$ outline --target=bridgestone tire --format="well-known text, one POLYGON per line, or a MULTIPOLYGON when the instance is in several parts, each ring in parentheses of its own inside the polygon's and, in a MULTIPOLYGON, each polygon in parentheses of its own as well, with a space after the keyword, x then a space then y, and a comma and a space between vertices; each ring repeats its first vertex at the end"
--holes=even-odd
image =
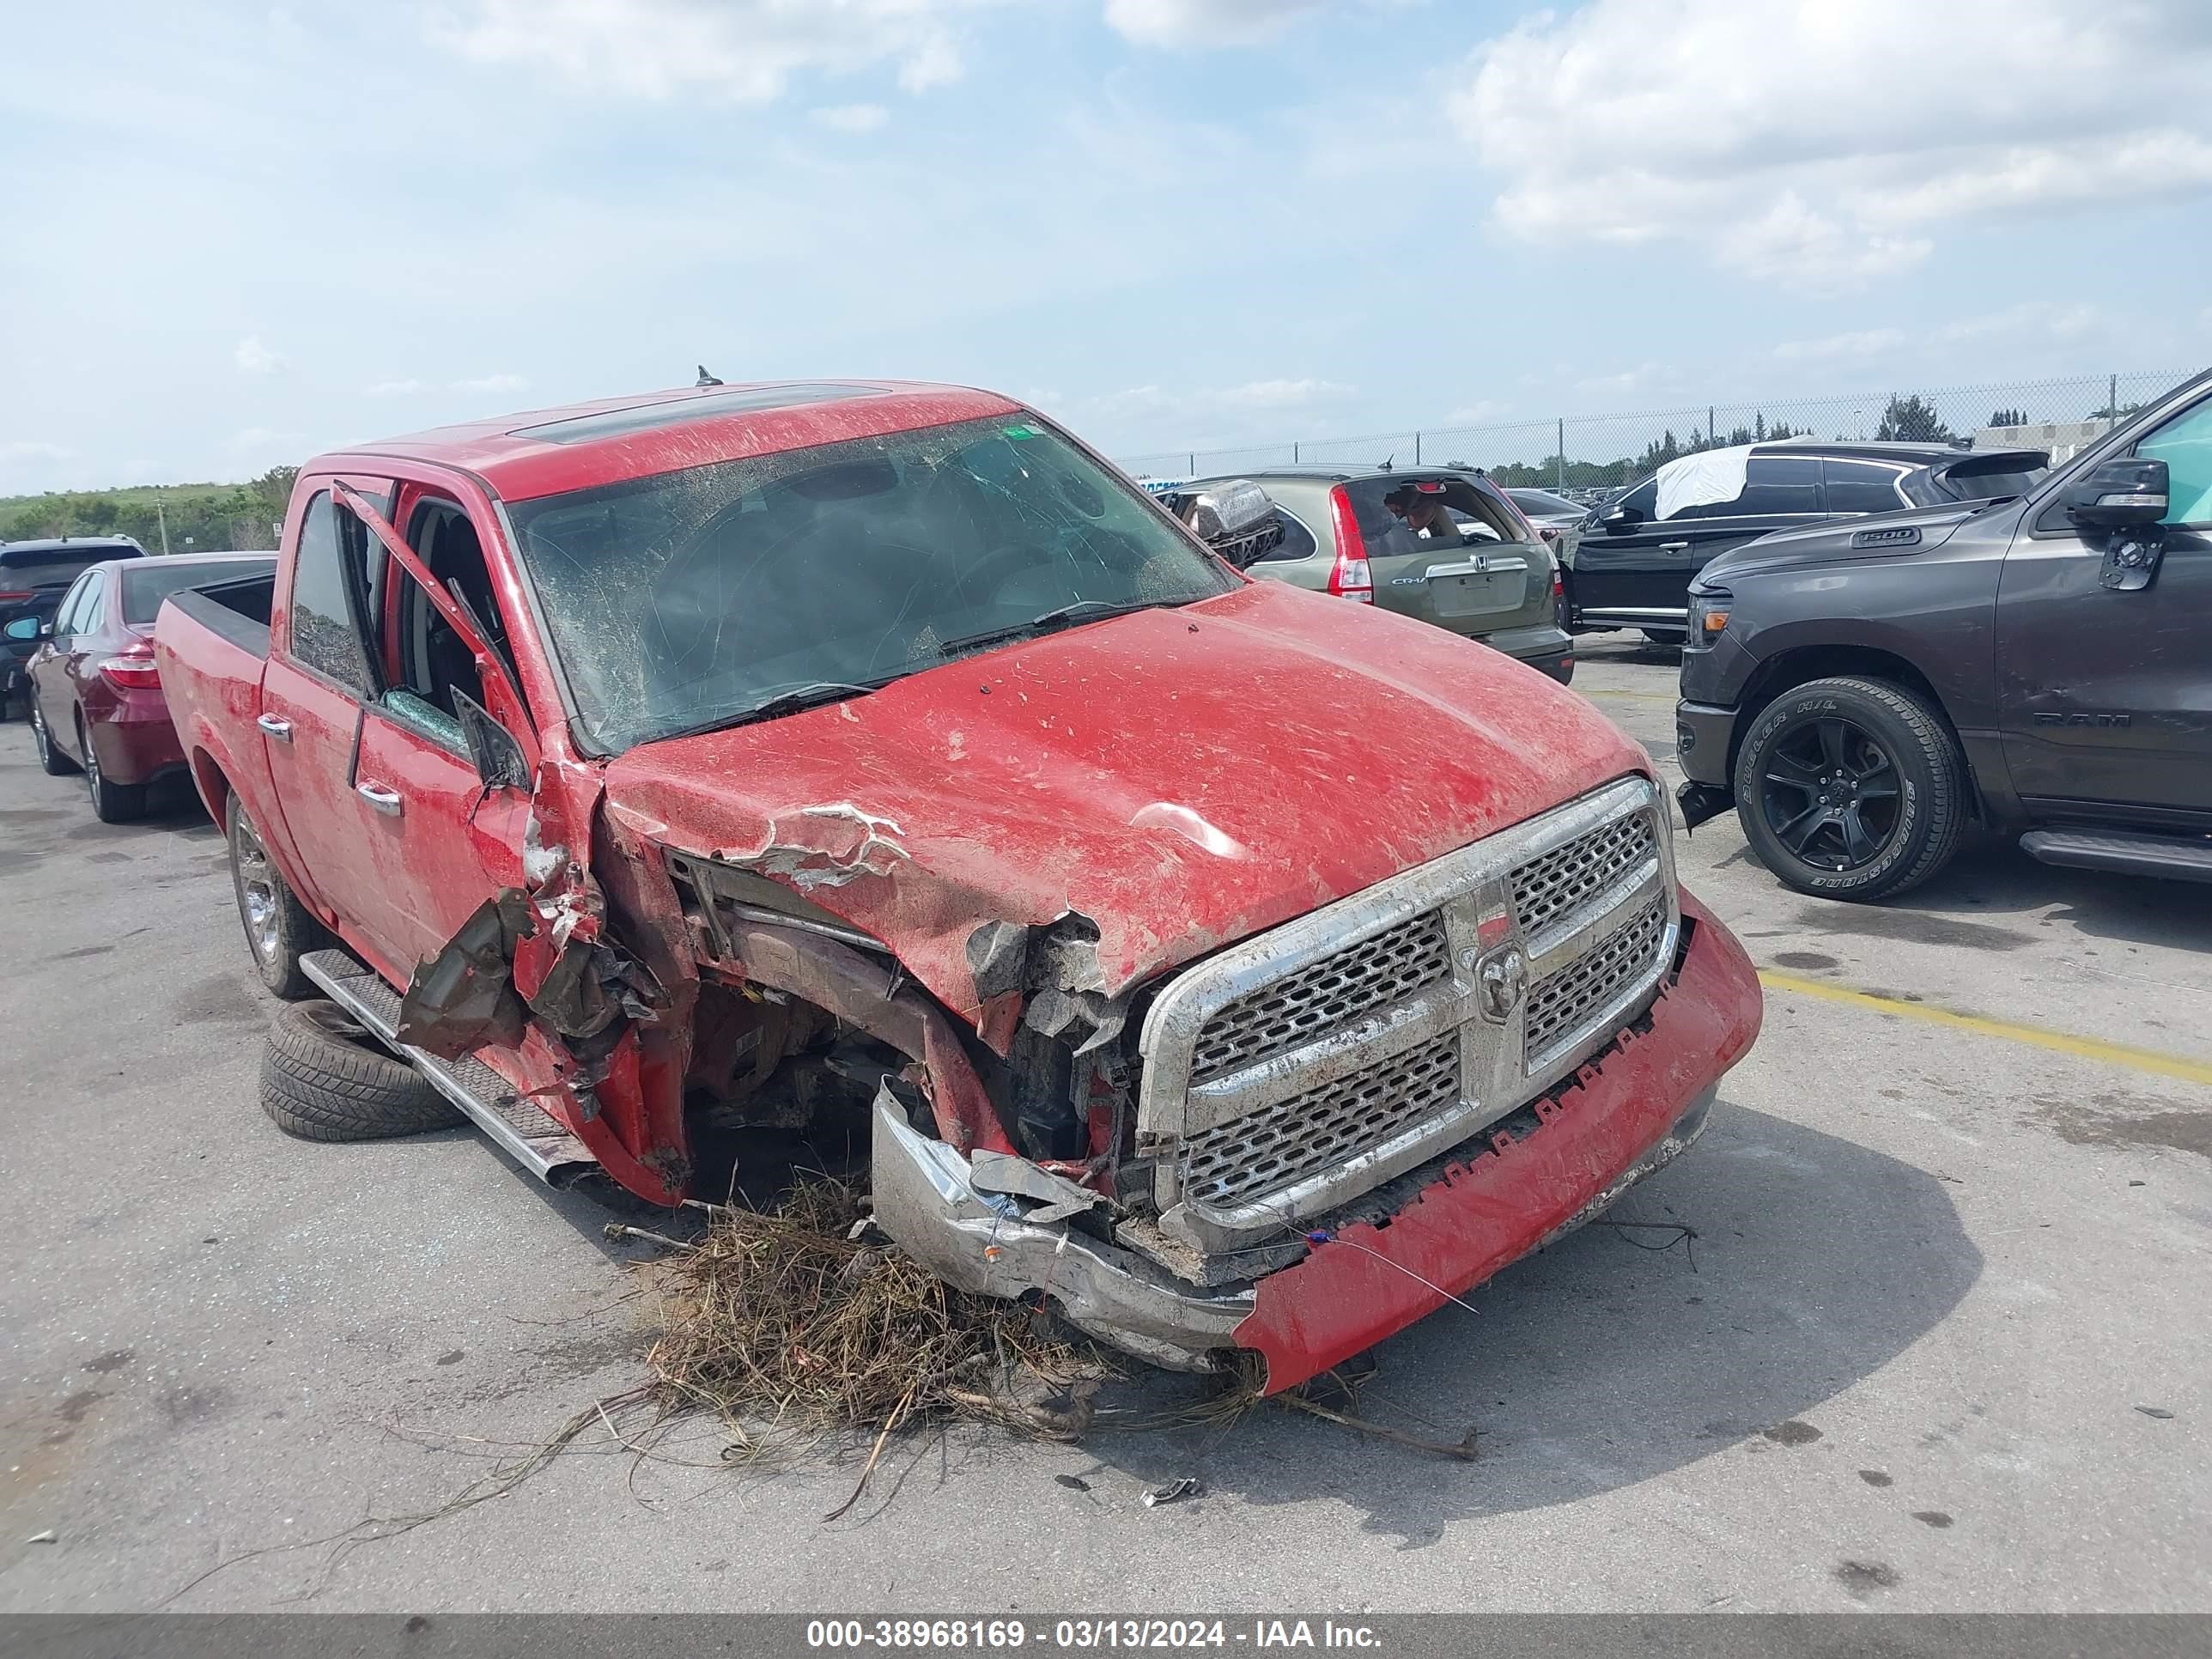
POLYGON ((1741 744, 1733 777, 1739 818, 1753 854, 1787 885, 1798 891, 1843 901, 1869 902, 1896 896, 1930 878, 1946 866, 1960 846, 1970 806, 1970 779, 1963 752, 1942 718, 1917 694, 1891 682, 1835 677, 1807 683, 1778 698, 1759 714, 1741 744), (1899 780, 1898 819, 1892 836, 1869 864, 1846 871, 1828 871, 1796 856, 1767 823, 1763 805, 1763 781, 1778 745, 1808 723, 1838 716, 1863 728, 1887 752, 1899 780))
POLYGON ((289 1004, 280 1009, 270 1032, 261 1071, 261 1100, 264 1111, 285 1133, 307 1139, 334 1143, 387 1138, 448 1127, 463 1121, 459 1113, 413 1067, 381 1049, 335 1002, 316 1000, 289 1004))

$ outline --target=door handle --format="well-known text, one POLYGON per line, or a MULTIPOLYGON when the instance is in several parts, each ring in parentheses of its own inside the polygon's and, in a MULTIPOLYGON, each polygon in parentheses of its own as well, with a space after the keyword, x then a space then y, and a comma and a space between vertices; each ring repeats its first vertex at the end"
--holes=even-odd
POLYGON ((397 791, 376 783, 362 781, 356 784, 356 793, 380 814, 394 817, 399 816, 402 811, 402 798, 397 791))
POLYGON ((1660 551, 1674 551, 1686 550, 1691 544, 1686 541, 1675 541, 1658 544, 1660 551))
POLYGON ((288 743, 291 742, 292 726, 289 720, 264 714, 257 717, 256 724, 259 730, 273 739, 288 743))

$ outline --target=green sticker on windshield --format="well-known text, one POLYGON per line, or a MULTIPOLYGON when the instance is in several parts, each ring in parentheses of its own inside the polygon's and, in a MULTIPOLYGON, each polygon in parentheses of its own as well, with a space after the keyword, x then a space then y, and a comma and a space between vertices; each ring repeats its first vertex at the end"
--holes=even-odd
POLYGON ((1003 435, 1011 440, 1028 440, 1043 435, 1040 428, 1026 423, 1017 423, 1002 428, 1003 435))

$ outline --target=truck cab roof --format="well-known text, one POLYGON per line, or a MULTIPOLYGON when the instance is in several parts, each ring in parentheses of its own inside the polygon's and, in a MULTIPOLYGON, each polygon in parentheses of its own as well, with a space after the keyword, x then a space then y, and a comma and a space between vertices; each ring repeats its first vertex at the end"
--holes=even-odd
POLYGON ((436 428, 357 446, 317 463, 339 470, 382 456, 425 461, 473 474, 500 498, 514 501, 653 476, 698 465, 1018 411, 1021 406, 995 393, 957 386, 887 380, 809 380, 680 388, 562 406, 436 428))

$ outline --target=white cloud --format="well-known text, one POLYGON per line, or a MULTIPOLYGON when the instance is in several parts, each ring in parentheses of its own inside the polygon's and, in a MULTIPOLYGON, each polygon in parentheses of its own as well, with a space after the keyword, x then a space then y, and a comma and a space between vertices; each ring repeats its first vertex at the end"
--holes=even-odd
POLYGON ((811 118, 819 125, 836 131, 856 135, 878 131, 888 122, 890 113, 884 106, 873 104, 853 104, 815 108, 811 112, 811 118))
POLYGON ((234 363, 240 373, 256 375, 271 374, 285 368, 285 360, 269 348, 258 337, 249 336, 239 341, 234 350, 234 363))
POLYGON ((74 458, 77 452, 63 446, 40 441, 11 441, 0 443, 0 462, 15 462, 30 460, 65 460, 74 458))
MULTIPOLYGON (((466 0, 463 15, 434 23, 434 38, 470 57, 491 64, 538 63, 585 88, 658 100, 702 88, 740 102, 771 102, 802 76, 847 74, 890 65, 902 88, 915 94, 957 81, 964 74, 959 26, 969 15, 1012 9, 1019 0, 466 0)), ((1106 23, 1132 43, 1157 48, 1211 47, 1255 44, 1342 0, 1103 0, 1106 23)), ((1364 0, 1368 6, 1413 3, 1415 0, 1364 0)))
POLYGON ((322 447, 303 433, 252 426, 232 434, 223 444, 234 466, 248 476, 260 472, 274 465, 296 464, 322 447))
POLYGON ((1320 378, 1260 380, 1207 394, 1217 406, 1233 409, 1263 410, 1303 407, 1349 394, 1354 388, 1320 378))
POLYGON ((456 380, 449 383, 449 391, 467 393, 485 393, 526 391, 532 383, 526 376, 504 372, 477 378, 456 380))
POLYGON ((1656 362, 1648 361, 1632 368, 1611 374, 1582 377, 1577 382, 1577 388, 1586 392, 1612 395, 1649 394, 1680 386, 1682 379, 1678 370, 1656 362))
POLYGON ((653 99, 704 89, 740 102, 770 102, 799 75, 848 73, 889 64, 908 90, 922 90, 957 78, 963 70, 954 23, 963 15, 1007 3, 1003 0, 474 0, 467 21, 440 26, 439 38, 465 54, 489 64, 543 63, 582 86, 653 99))
POLYGON ((1893 353, 1905 343, 1905 332, 1893 327, 1844 332, 1817 339, 1784 342, 1773 348, 1772 356, 1783 362, 1823 362, 1872 358, 1893 353))
POLYGON ((2108 320, 2106 313, 2094 305, 2081 302, 2028 301, 1958 321, 1938 331, 1936 339, 1946 343, 2024 337, 2060 341, 2077 339, 2103 328, 2108 320))
POLYGON ((379 398, 401 397, 415 395, 427 389, 425 382, 416 379, 403 379, 377 382, 366 388, 367 396, 379 398))
POLYGON ((1173 413, 1188 418, 1223 413, 1249 413, 1306 408, 1347 397, 1355 388, 1319 378, 1260 380, 1234 386, 1170 390, 1152 383, 1128 388, 1094 399, 1092 407, 1104 416, 1121 416, 1173 413))
POLYGON ((1106 0, 1105 18, 1109 26, 1133 43, 1158 46, 1210 46, 1249 44, 1267 39, 1302 16, 1321 9, 1328 0, 1106 0))
POLYGON ((1682 240, 1706 248, 1723 267, 1810 292, 1846 291, 1912 268, 1952 222, 1972 216, 2047 214, 2087 205, 2185 196, 2212 188, 2212 112, 2201 90, 2212 74, 2212 32, 2200 0, 2117 0, 2093 8, 2072 0, 1853 0, 1853 3, 1774 5, 1764 0, 1600 0, 1568 15, 1541 12, 1477 49, 1451 114, 1498 181, 1495 215, 1507 230, 1534 239, 1637 243, 1682 240))

